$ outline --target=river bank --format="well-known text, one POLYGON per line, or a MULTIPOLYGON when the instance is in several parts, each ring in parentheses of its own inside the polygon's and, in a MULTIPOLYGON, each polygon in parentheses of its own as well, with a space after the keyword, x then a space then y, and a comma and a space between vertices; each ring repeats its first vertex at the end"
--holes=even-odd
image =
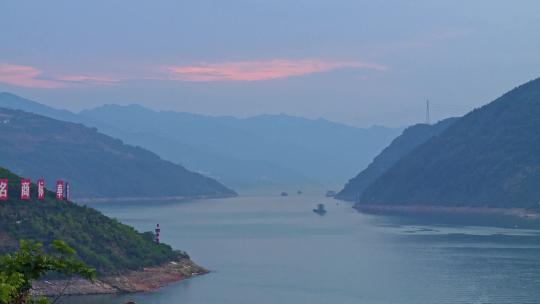
POLYGON ((445 214, 456 214, 479 215, 497 215, 512 216, 518 218, 536 220, 540 219, 540 213, 521 208, 502 208, 480 207, 449 207, 441 206, 419 205, 400 206, 392 205, 383 205, 355 204, 353 208, 364 213, 390 215, 403 215, 412 214, 416 215, 445 214))
POLYGON ((238 196, 238 194, 233 194, 229 195, 223 194, 219 194, 215 195, 209 195, 187 196, 171 196, 149 197, 113 197, 109 198, 105 197, 91 198, 75 198, 72 200, 80 204, 101 203, 124 202, 122 203, 139 202, 144 202, 177 201, 204 200, 205 199, 216 199, 233 198, 238 196))
POLYGON ((169 284, 196 276, 208 273, 209 271, 202 267, 196 264, 191 259, 182 259, 166 263, 159 266, 147 267, 141 270, 131 271, 118 275, 100 277, 92 283, 83 279, 63 280, 47 280, 34 282, 32 293, 36 295, 51 296, 60 294, 69 295, 85 295, 146 292, 154 291, 169 284))

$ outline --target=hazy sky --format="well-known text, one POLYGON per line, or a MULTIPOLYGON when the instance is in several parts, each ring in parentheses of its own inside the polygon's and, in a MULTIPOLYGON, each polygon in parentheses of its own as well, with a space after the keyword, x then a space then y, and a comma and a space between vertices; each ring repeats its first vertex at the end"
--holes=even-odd
POLYGON ((248 1, 227 0, 211 1, 136 1, 132 0, 48 1, 0 0, 0 91, 9 91, 53 106, 77 111, 107 103, 129 104, 138 103, 152 108, 212 114, 246 116, 264 113, 283 113, 314 118, 319 117, 361 126, 374 124, 405 125, 423 120, 426 97, 431 100, 434 119, 461 114, 488 102, 517 85, 540 76, 540 1, 435 1, 286 0, 248 1))

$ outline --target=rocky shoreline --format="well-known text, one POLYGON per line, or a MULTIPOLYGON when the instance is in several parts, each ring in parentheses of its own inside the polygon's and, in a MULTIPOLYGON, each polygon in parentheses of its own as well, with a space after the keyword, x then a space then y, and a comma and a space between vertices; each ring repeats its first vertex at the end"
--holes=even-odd
POLYGON ((540 219, 540 213, 521 208, 502 208, 480 207, 451 207, 422 205, 412 205, 404 206, 388 205, 360 204, 356 203, 353 207, 361 212, 377 214, 433 214, 437 213, 456 214, 467 214, 490 215, 499 215, 512 216, 524 219, 536 220, 540 219))
POLYGON ((159 266, 147 267, 141 270, 131 271, 118 275, 100 277, 92 283, 83 279, 61 280, 46 280, 34 282, 32 293, 35 295, 52 296, 60 294, 69 295, 84 295, 107 294, 122 293, 145 292, 154 291, 169 284, 196 276, 210 272, 189 259, 181 259, 179 260, 166 263, 159 266))

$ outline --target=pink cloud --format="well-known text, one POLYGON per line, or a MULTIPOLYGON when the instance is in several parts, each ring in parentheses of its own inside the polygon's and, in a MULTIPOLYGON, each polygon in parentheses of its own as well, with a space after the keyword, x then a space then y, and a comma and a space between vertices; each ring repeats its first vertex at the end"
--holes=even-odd
POLYGON ((123 79, 111 76, 105 76, 85 75, 62 75, 64 76, 59 76, 54 79, 66 82, 73 83, 85 84, 106 85, 110 85, 115 84, 123 80, 123 79))
POLYGON ((63 87, 64 84, 58 81, 39 78, 43 73, 42 71, 34 67, 28 66, 10 64, 6 64, 0 63, 0 82, 16 86, 38 88, 56 88, 63 87))
POLYGON ((105 75, 94 75, 84 74, 62 75, 46 73, 36 67, 12 64, 0 63, 0 82, 16 86, 47 89, 56 88, 90 86, 114 85, 127 80, 170 80, 200 82, 221 81, 256 81, 269 80, 318 73, 345 68, 363 69, 377 71, 384 71, 388 69, 386 66, 375 63, 356 61, 326 61, 318 59, 308 59, 296 60, 276 59, 265 61, 244 61, 213 63, 205 63, 196 65, 180 66, 167 66, 161 69, 158 73, 147 71, 146 75, 124 77, 105 75))
POLYGON ((5 83, 11 85, 24 87, 50 89, 86 85, 111 85, 119 82, 125 79, 110 76, 94 75, 69 75, 53 76, 49 75, 45 78, 44 76, 45 72, 35 67, 30 66, 2 63, 0 63, 0 83, 5 83))
POLYGON ((368 69, 378 71, 384 71, 388 69, 386 66, 374 63, 355 61, 326 61, 315 59, 293 60, 278 59, 267 61, 242 61, 195 65, 193 66, 168 66, 164 68, 169 74, 170 79, 184 81, 255 81, 268 80, 324 72, 337 69, 346 68, 368 69))

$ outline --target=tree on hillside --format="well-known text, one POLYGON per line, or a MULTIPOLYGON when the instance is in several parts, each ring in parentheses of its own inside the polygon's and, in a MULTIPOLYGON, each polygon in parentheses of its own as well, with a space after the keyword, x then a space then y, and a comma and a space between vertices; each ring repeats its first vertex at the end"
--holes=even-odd
MULTIPOLYGON (((34 299, 30 294, 32 287, 32 281, 36 280, 50 273, 56 273, 67 276, 79 276, 88 280, 93 280, 95 277, 95 270, 90 268, 75 257, 76 251, 63 242, 58 240, 53 242, 49 251, 45 252, 41 243, 21 240, 19 250, 14 253, 5 255, 0 257, 0 304, 22 304, 37 303, 41 304, 50 303, 49 299, 41 298, 34 299)), ((60 295, 53 300, 53 303, 57 301, 60 295)))

